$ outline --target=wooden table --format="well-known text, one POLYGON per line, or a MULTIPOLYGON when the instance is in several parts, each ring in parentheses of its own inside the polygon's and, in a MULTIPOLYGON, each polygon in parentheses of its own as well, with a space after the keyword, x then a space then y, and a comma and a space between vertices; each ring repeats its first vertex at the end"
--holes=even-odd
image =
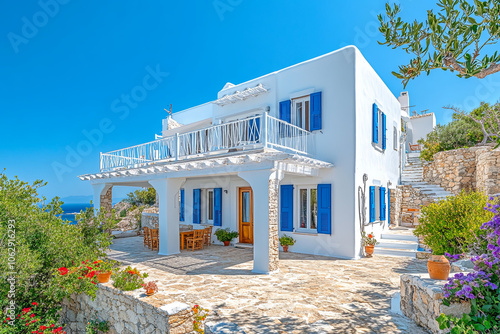
POLYGON ((185 239, 186 238, 194 235, 194 230, 182 229, 179 230, 180 238, 180 249, 182 250, 184 249, 185 239))

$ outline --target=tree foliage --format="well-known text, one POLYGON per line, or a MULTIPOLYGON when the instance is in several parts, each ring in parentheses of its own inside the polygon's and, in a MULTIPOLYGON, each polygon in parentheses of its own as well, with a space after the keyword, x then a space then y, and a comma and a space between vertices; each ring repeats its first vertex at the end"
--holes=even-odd
POLYGON ((155 189, 151 187, 152 188, 147 188, 139 190, 135 190, 134 192, 130 192, 125 200, 127 202, 131 204, 136 206, 145 205, 151 205, 155 204, 156 200, 156 193, 155 189))
POLYGON ((396 48, 401 48, 413 56, 407 65, 401 65, 398 72, 391 72, 407 86, 408 81, 417 77, 424 72, 429 74, 431 70, 438 69, 456 71, 458 76, 467 78, 472 77, 483 78, 500 70, 500 54, 496 52, 482 55, 488 45, 497 43, 500 36, 500 4, 498 0, 475 1, 461 0, 438 0, 439 13, 435 13, 432 9, 427 11, 427 19, 422 22, 416 20, 412 22, 405 22, 400 16, 401 6, 386 4, 387 19, 379 14, 380 30, 386 40, 378 43, 396 48))

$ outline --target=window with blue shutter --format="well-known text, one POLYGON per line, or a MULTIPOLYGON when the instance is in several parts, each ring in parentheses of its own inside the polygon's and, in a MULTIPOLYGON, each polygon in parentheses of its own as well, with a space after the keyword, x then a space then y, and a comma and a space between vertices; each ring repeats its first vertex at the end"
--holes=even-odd
POLYGON ((380 221, 385 221, 386 219, 386 210, 387 210, 385 197, 386 195, 386 188, 382 187, 379 188, 380 194, 379 192, 380 200, 380 221))
POLYGON ((369 206, 370 204, 369 211, 369 222, 375 222, 376 218, 375 219, 376 211, 376 201, 375 186, 370 186, 369 191, 369 206))
POLYGON ((196 224, 200 224, 201 222, 201 212, 200 208, 201 194, 201 189, 193 189, 193 223, 196 224))
POLYGON ((387 198, 388 208, 387 223, 389 227, 390 224, 390 218, 391 214, 390 211, 391 206, 390 197, 390 190, 388 187, 387 192, 387 198))
POLYGON ((214 188, 214 226, 222 226, 222 188, 214 188))
POLYGON ((311 106, 310 115, 310 131, 319 130, 321 130, 322 126, 322 97, 321 92, 317 92, 310 95, 311 106))
POLYGON ((248 134, 248 140, 252 142, 258 142, 260 138, 260 117, 258 118, 250 119, 249 121, 248 134))
POLYGON ((331 184, 318 184, 318 223, 317 232, 324 234, 331 234, 331 184))
POLYGON ((185 202, 184 197, 185 199, 185 194, 184 189, 180 189, 180 205, 179 220, 183 222, 184 220, 185 222, 184 204, 185 202))
POLYGON ((378 136, 379 138, 379 122, 378 111, 378 107, 374 102, 372 109, 372 142, 377 144, 379 141, 378 136))
POLYGON ((280 223, 281 231, 285 231, 292 232, 293 230, 293 185, 281 185, 280 192, 280 223))
POLYGON ((385 113, 382 113, 382 149, 385 150, 386 148, 386 117, 385 113))
POLYGON ((279 119, 290 123, 291 121, 291 100, 288 100, 280 102, 279 107, 279 119))

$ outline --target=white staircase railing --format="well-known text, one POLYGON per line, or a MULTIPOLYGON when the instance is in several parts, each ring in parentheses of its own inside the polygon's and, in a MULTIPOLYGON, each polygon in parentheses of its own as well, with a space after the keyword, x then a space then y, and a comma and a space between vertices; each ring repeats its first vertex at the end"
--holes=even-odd
POLYGON ((100 161, 100 171, 108 171, 146 166, 155 163, 181 160, 208 155, 222 154, 232 151, 262 148, 266 147, 301 154, 308 155, 308 139, 310 132, 287 122, 275 118, 265 113, 264 114, 230 122, 212 126, 206 128, 162 138, 154 141, 130 147, 101 154, 100 161))

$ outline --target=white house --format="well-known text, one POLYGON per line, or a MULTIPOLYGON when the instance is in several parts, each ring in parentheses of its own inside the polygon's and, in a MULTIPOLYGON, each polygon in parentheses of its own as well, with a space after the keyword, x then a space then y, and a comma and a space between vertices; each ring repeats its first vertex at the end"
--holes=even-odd
POLYGON ((400 179, 401 149, 401 105, 356 47, 350 46, 237 85, 227 83, 214 100, 192 108, 174 113, 172 118, 163 120, 162 138, 151 142, 102 154, 100 172, 79 176, 83 180, 89 180, 94 189, 94 205, 100 207, 101 196, 112 186, 154 187, 159 197, 160 254, 168 255, 179 253, 179 224, 210 225, 239 231, 239 243, 253 244, 254 272, 267 273, 278 268, 278 237, 285 233, 298 240, 290 251, 354 259, 360 256, 360 220, 366 214, 367 229, 378 234, 389 226, 389 187, 397 185, 400 179), (366 186, 366 208, 359 207, 366 186))

